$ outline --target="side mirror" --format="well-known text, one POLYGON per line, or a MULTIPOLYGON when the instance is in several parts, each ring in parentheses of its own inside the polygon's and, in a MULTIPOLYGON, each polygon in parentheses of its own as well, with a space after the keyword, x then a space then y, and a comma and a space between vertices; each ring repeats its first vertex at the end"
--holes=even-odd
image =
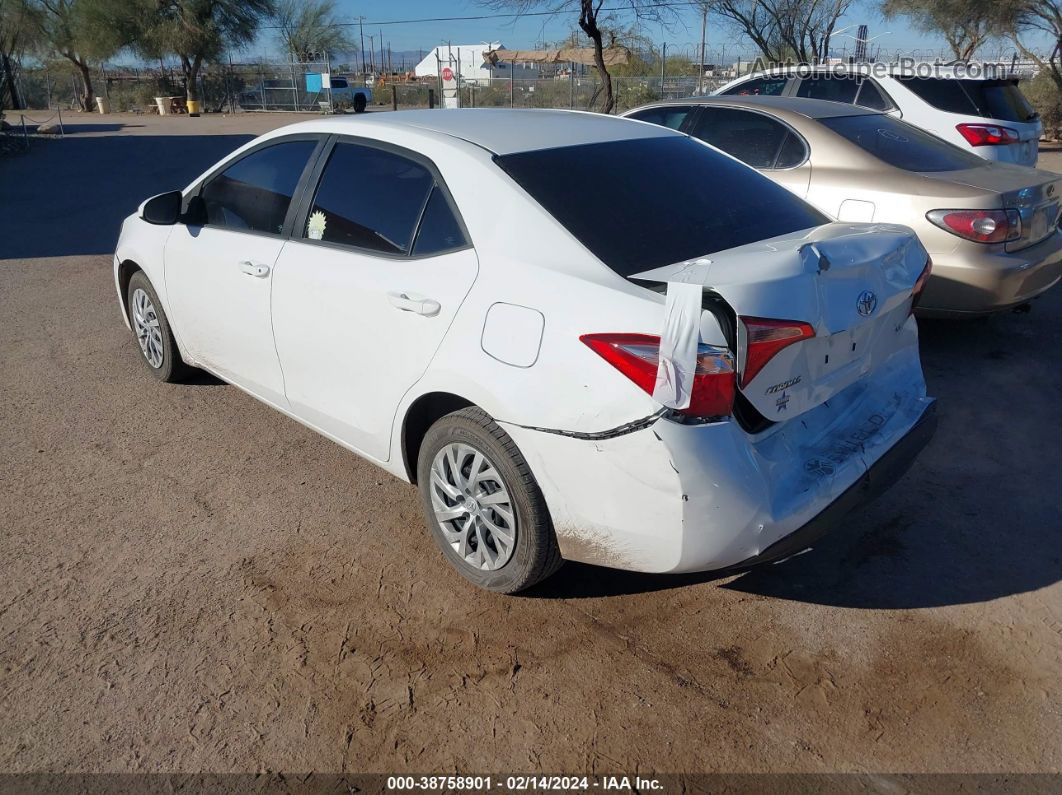
POLYGON ((180 219, 183 197, 182 191, 173 191, 155 196, 144 202, 141 212, 141 216, 146 222, 157 225, 172 225, 177 223, 180 219))

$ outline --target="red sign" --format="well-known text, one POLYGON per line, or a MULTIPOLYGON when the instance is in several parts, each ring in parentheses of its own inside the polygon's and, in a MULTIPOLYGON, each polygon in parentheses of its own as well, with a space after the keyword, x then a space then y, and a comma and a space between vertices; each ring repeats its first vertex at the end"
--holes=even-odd
POLYGON ((454 74, 451 68, 447 66, 442 68, 441 74, 443 81, 448 82, 454 80, 454 74))

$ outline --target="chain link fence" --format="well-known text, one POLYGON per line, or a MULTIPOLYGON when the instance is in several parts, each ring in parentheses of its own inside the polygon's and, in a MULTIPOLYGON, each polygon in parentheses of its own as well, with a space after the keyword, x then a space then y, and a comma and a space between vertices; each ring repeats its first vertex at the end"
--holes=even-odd
MULTIPOLYGON (((304 111, 349 110, 353 104, 352 98, 359 88, 369 88, 372 95, 368 107, 407 109, 443 106, 442 82, 433 78, 412 79, 405 76, 386 76, 368 82, 340 64, 316 63, 263 63, 215 64, 204 67, 198 78, 198 91, 204 112, 304 111), (321 83, 320 74, 330 74, 332 86, 321 83)), ((565 75, 547 78, 529 79, 498 78, 461 81, 458 92, 461 107, 563 108, 586 110, 600 109, 604 100, 603 83, 594 76, 565 75)), ((187 87, 181 72, 168 68, 108 68, 93 71, 95 95, 104 99, 110 112, 157 112, 155 97, 184 96, 187 87)), ((701 89, 708 94, 724 82, 723 78, 676 76, 612 77, 618 113, 651 101, 695 95, 701 89)), ((23 102, 31 109, 76 108, 78 85, 72 74, 57 64, 46 67, 21 69, 17 77, 23 102)))

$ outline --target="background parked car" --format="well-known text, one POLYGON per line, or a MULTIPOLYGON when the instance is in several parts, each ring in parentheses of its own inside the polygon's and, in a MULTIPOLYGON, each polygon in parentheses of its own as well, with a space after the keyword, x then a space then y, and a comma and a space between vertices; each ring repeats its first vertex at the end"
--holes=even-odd
POLYGON ((899 66, 891 66, 887 75, 871 77, 854 72, 818 71, 802 77, 796 67, 751 74, 728 83, 717 91, 718 95, 786 96, 842 102, 889 113, 988 160, 1035 166, 1038 158, 1038 141, 1044 132, 1038 114, 1022 93, 1015 78, 1000 79, 956 77, 954 68, 937 67, 934 76, 917 76, 903 73, 899 66))
POLYGON ((776 96, 718 96, 651 105, 631 111, 626 116, 685 131, 745 162, 838 220, 895 222, 914 228, 933 259, 933 272, 919 308, 920 314, 944 316, 986 313, 1020 305, 1056 284, 1062 275, 1062 233, 1058 232, 1062 200, 1062 178, 1052 172, 986 161, 887 114, 832 102, 776 96))
MULTIPOLYGON (((317 92, 308 92, 300 88, 293 92, 291 80, 267 79, 262 81, 260 86, 240 93, 238 101, 241 108, 245 110, 293 110, 297 106, 303 109, 317 109, 319 102, 328 102, 329 94, 327 89, 317 92)), ((372 90, 367 86, 352 86, 346 77, 331 77, 331 98, 332 106, 337 109, 351 108, 357 113, 364 112, 372 100, 372 90)))

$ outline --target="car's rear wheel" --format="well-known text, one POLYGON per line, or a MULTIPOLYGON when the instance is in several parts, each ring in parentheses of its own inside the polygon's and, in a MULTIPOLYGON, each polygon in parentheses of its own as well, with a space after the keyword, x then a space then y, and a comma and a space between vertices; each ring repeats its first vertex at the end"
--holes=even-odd
POLYGON ((186 376, 189 369, 182 360, 160 300, 146 275, 141 271, 137 271, 130 280, 127 293, 127 304, 130 323, 142 354, 142 359, 155 377, 164 382, 175 382, 186 376))
POLYGON ((421 445, 418 462, 418 480, 431 532, 449 562, 467 579, 481 588, 510 594, 531 587, 557 570, 562 562, 544 498, 519 449, 505 431, 479 408, 470 407, 443 417, 430 428, 421 445))
POLYGON ((367 101, 364 94, 356 94, 353 99, 353 108, 355 113, 361 113, 365 112, 367 105, 367 101))

